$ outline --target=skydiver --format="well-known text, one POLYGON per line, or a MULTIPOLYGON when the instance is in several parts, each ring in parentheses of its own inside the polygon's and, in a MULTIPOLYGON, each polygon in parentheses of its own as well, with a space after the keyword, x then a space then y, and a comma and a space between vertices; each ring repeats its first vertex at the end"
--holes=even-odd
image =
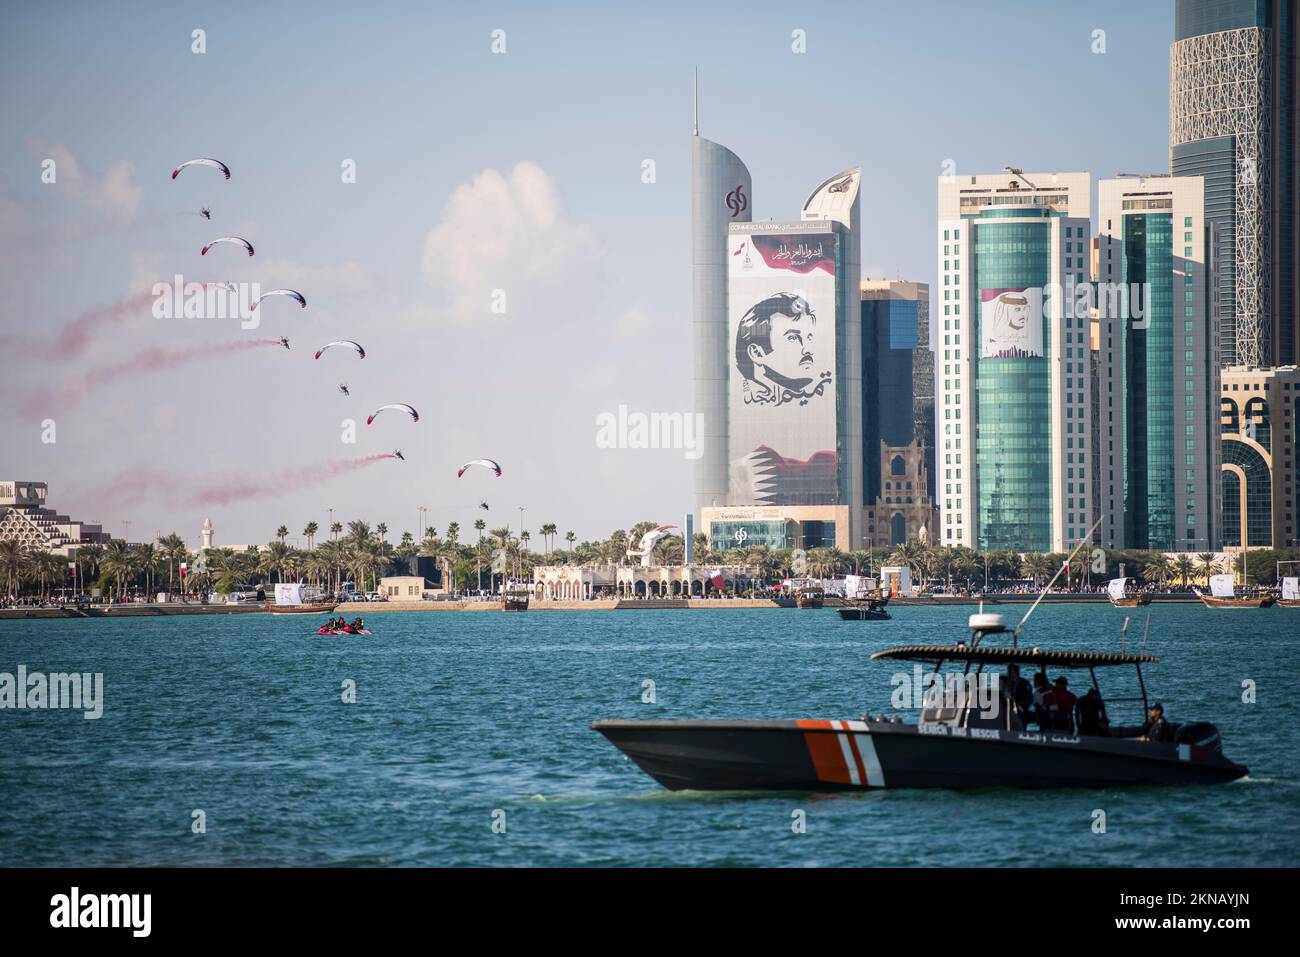
POLYGON ((342 383, 337 387, 341 393, 346 396, 350 396, 350 392, 349 388, 346 383, 342 383))
POLYGON ((287 337, 281 337, 279 341, 282 346, 287 350, 290 348, 289 341, 287 337))
POLYGON ((401 449, 395 449, 393 453, 397 458, 404 461, 405 460, 404 456, 400 450, 401 449))
POLYGON ((489 510, 489 506, 487 502, 479 502, 479 508, 485 511, 489 510))
POLYGON ((210 220, 210 209, 206 207, 200 209, 200 214, 205 220, 210 220))

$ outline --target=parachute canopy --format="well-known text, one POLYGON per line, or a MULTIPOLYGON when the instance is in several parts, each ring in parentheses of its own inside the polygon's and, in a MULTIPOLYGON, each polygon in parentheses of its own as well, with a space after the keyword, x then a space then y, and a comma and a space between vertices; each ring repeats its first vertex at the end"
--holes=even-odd
POLYGON ((195 158, 183 163, 172 171, 171 176, 174 181, 181 171, 189 166, 200 165, 209 166, 220 170, 224 175, 225 179, 229 180, 231 177, 231 173, 229 169, 225 164, 218 160, 210 158, 195 158))
POLYGON ((492 470, 497 477, 501 477, 502 471, 501 467, 496 461, 489 459, 478 459, 467 462, 460 467, 457 472, 457 478, 461 477, 471 466, 479 466, 492 470))
POLYGON ((238 245, 246 249, 249 256, 254 256, 254 247, 246 240, 239 237, 222 237, 212 241, 203 247, 201 251, 201 255, 205 255, 210 249, 219 244, 228 243, 238 245))
POLYGON ((276 289, 261 295, 250 305, 250 313, 257 308, 261 301, 269 297, 280 295, 289 297, 295 299, 303 309, 307 304, 305 299, 302 294, 294 290, 288 289, 276 289))
POLYGON ((414 422, 419 422, 419 417, 418 413, 412 406, 405 404, 398 403, 383 405, 370 414, 367 419, 367 425, 372 424, 376 417, 386 410, 393 410, 405 412, 411 416, 414 422))
POLYGON ((354 350, 360 358, 364 359, 366 354, 364 348, 357 342, 350 340, 338 340, 327 343, 315 352, 315 358, 319 359, 324 352, 333 347, 345 347, 354 350))

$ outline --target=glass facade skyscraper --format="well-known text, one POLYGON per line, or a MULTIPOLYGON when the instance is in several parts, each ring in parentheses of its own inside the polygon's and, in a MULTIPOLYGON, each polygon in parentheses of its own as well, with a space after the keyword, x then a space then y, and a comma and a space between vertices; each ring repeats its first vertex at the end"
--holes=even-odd
POLYGON ((1065 551, 1086 537, 1093 521, 1090 439, 1092 403, 1088 317, 1073 314, 1071 291, 1088 280, 1090 271, 1090 177, 1084 173, 1032 174, 1010 173, 940 178, 938 253, 942 289, 935 289, 935 479, 942 544, 1022 551, 1065 551))
POLYGON ((1103 519, 1101 541, 1105 547, 1204 552, 1220 547, 1219 496, 1220 444, 1215 426, 1219 368, 1216 360, 1218 337, 1214 306, 1215 275, 1213 269, 1216 232, 1205 203, 1208 186, 1202 177, 1161 176, 1107 180, 1099 182, 1098 314, 1098 461, 1103 519))
POLYGON ((1297 0, 1175 0, 1175 40, 1171 48, 1170 129, 1170 168, 1174 175, 1204 177, 1206 217, 1216 229, 1219 283, 1215 297, 1220 319, 1220 364, 1259 366, 1293 364, 1300 360, 1300 249, 1297 245, 1300 179, 1297 105, 1297 0))

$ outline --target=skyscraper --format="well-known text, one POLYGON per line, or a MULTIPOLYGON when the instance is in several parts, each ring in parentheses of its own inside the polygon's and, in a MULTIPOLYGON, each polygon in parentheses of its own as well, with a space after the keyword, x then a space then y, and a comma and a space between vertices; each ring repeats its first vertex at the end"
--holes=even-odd
POLYGON ((1219 495, 1220 479, 1218 330, 1213 309, 1215 228, 1207 219, 1204 178, 1155 176, 1106 180, 1099 182, 1098 311, 1098 401, 1097 460, 1102 511, 1101 543, 1106 547, 1205 552, 1219 548, 1219 495))
POLYGON ((1084 538, 1092 525, 1089 364, 1089 315, 1073 313, 1073 288, 1089 279, 1090 179, 1088 173, 1015 173, 940 178, 937 247, 943 299, 936 294, 936 480, 942 544, 1022 551, 1065 551, 1084 538))
POLYGON ((1265 366, 1296 363, 1300 346, 1300 278, 1297 192, 1300 187, 1298 136, 1297 0, 1175 0, 1175 39, 1170 52, 1170 163, 1173 174, 1204 177, 1206 215, 1217 231, 1221 365, 1265 366))
MULTIPOLYGON (((880 441, 891 447, 903 447, 919 440, 924 450, 925 469, 933 471, 934 410, 933 355, 929 341, 929 285, 901 280, 865 280, 861 282, 862 308, 864 493, 868 505, 880 494, 880 441)), ((927 492, 933 498, 932 483, 927 492)))
POLYGON ((734 222, 751 222, 752 186, 750 174, 742 161, 727 148, 699 136, 697 116, 692 143, 692 212, 693 328, 695 411, 702 416, 701 453, 695 464, 696 509, 726 504, 728 489, 728 414, 727 393, 731 348, 728 332, 727 295, 727 225, 734 222))

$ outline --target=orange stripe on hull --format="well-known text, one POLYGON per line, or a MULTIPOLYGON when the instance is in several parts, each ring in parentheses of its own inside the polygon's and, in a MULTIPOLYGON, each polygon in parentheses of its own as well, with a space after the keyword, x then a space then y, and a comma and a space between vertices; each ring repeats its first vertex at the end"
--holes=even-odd
POLYGON ((839 736, 834 733, 825 733, 832 730, 831 721, 813 720, 798 720, 797 725, 806 732, 804 736, 815 771, 819 782, 849 785, 852 782, 839 741, 839 736))

